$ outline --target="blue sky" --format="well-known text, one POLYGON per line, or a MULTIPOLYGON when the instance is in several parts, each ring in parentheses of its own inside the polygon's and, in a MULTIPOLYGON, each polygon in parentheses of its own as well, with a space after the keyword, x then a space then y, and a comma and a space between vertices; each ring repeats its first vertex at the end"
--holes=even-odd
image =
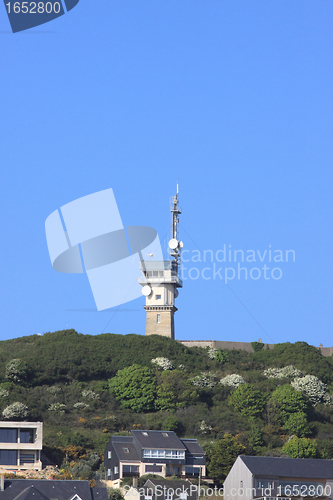
MULTIPOLYGON (((4 6, 0 12, 1 121, 0 132, 2 231, 1 339, 72 328, 84 334, 115 333, 145 333, 144 297, 124 305, 117 311, 94 312, 95 303, 85 275, 59 274, 51 268, 43 224, 50 213, 66 203, 99 190, 113 188, 124 225, 148 225, 157 229, 161 238, 169 231, 169 197, 174 194, 177 176, 180 183, 181 226, 180 235, 191 257, 195 249, 216 251, 225 248, 248 250, 295 250, 295 262, 246 262, 247 269, 264 266, 281 268, 281 279, 234 279, 228 282, 231 290, 219 279, 202 279, 203 262, 190 263, 200 273, 199 279, 187 279, 177 301, 176 338, 277 342, 302 340, 314 345, 332 346, 332 50, 332 1, 321 1, 141 0, 81 0, 71 12, 45 25, 12 35, 4 6)), ((237 263, 213 262, 219 267, 237 267, 237 263)))

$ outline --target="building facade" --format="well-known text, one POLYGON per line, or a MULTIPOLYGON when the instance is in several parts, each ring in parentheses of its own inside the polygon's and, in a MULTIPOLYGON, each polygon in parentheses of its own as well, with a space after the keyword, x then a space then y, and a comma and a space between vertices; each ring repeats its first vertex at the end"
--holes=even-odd
POLYGON ((276 457, 245 456, 238 456, 224 483, 224 500, 263 500, 267 499, 274 500, 297 500, 314 498, 322 498, 333 499, 333 460, 284 458, 276 457))
POLYGON ((139 477, 146 474, 154 474, 165 477, 175 475, 181 478, 190 477, 206 476, 206 458, 203 450, 198 443, 196 439, 181 439, 172 431, 142 431, 136 430, 131 432, 131 436, 112 436, 105 450, 104 458, 106 473, 106 480, 112 480, 114 487, 119 487, 123 477, 139 477))
POLYGON ((5 469, 29 469, 42 470, 42 464, 40 455, 42 448, 43 430, 43 426, 42 422, 16 422, 0 421, 0 468, 5 469))

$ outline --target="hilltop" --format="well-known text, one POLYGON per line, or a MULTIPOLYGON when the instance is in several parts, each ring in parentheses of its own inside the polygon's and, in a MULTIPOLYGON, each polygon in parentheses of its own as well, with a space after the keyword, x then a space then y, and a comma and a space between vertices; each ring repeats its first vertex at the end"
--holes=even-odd
POLYGON ((218 350, 195 347, 189 348, 169 338, 150 336, 105 334, 94 336, 80 334, 71 329, 8 340, 0 342, 0 408, 11 418, 28 418, 44 421, 44 441, 48 457, 59 465, 65 454, 74 460, 86 461, 86 474, 100 463, 98 457, 112 433, 127 432, 134 428, 175 430, 180 436, 197 437, 210 455, 216 443, 227 433, 232 434, 244 453, 282 455, 295 453, 288 441, 302 440, 303 456, 333 458, 333 409, 330 394, 333 389, 332 357, 325 357, 315 348, 303 342, 276 344, 273 349, 263 350, 259 346, 256 352, 218 350), (25 407, 19 415, 7 408, 18 401, 25 407))

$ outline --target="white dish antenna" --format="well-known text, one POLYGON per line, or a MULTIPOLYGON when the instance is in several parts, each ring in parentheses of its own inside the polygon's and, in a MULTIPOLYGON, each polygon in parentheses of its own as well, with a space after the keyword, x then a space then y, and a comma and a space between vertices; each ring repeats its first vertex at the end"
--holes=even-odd
POLYGON ((179 294, 178 290, 176 289, 174 293, 174 298, 177 298, 179 294))
POLYGON ((182 248, 183 248, 183 243, 181 240, 179 243, 179 247, 182 248))
POLYGON ((151 294, 152 290, 150 286, 146 285, 142 288, 142 294, 147 297, 148 296, 151 294))
POLYGON ((173 238, 169 241, 169 245, 170 249, 174 250, 178 247, 179 241, 178 243, 177 239, 173 238))

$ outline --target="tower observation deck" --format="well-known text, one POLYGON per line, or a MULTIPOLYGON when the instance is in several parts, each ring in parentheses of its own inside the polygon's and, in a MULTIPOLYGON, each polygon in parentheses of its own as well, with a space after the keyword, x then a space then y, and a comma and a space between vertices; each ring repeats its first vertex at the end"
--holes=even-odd
POLYGON ((172 237, 169 242, 170 254, 173 260, 156 261, 150 260, 141 262, 141 267, 142 277, 139 278, 139 282, 142 286, 142 292, 146 299, 146 304, 143 306, 146 311, 146 335, 156 334, 168 337, 175 338, 174 314, 177 310, 175 306, 175 300, 178 295, 178 288, 181 288, 183 284, 179 276, 180 272, 181 258, 181 251, 183 244, 178 238, 178 233, 179 215, 182 213, 178 203, 178 181, 177 184, 177 193, 172 199, 170 210, 172 215, 172 237))

